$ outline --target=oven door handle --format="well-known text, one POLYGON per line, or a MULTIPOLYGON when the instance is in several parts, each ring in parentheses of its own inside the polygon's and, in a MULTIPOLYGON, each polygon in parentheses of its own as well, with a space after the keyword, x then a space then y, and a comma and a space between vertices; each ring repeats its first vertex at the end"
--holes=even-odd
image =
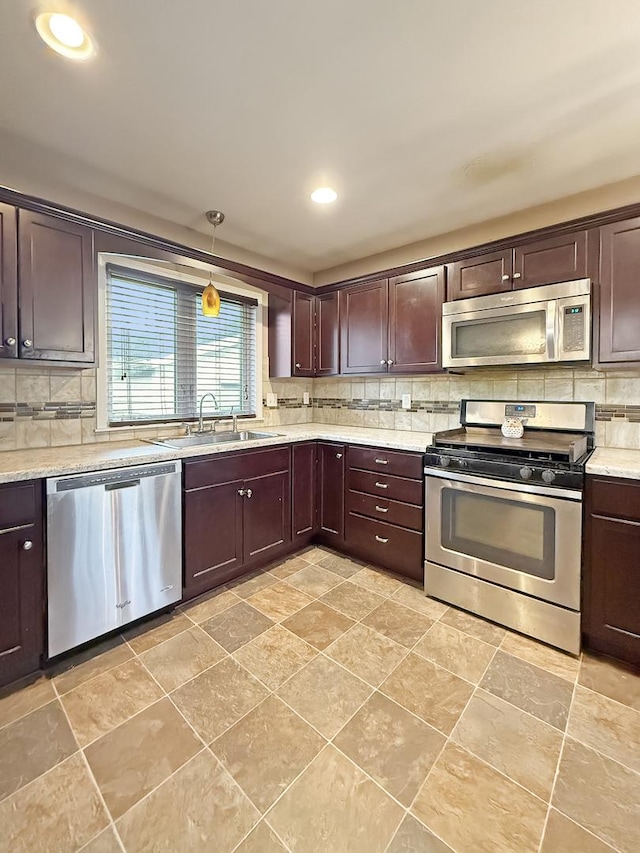
POLYGON ((545 496, 555 498, 563 498, 582 502, 582 492, 577 490, 544 487, 533 484, 529 484, 485 478, 473 475, 447 471, 445 474, 441 469, 425 467, 424 472, 426 476, 446 481, 452 481, 490 487, 495 489, 545 496))

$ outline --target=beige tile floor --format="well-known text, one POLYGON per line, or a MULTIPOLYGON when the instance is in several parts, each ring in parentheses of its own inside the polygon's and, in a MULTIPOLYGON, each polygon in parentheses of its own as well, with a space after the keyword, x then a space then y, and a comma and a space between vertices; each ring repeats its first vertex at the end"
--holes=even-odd
POLYGON ((604 658, 585 656, 579 661, 423 596, 421 591, 389 575, 316 548, 97 647, 27 687, 0 697, 0 850, 105 853, 145 851, 239 853, 430 853, 491 851, 521 853, 633 853, 640 850, 640 674, 604 658))

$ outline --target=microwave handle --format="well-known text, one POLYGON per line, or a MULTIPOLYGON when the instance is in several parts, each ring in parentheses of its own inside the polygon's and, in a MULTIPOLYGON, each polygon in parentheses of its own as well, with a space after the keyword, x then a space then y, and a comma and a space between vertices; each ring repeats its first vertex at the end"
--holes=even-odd
POLYGON ((557 361, 556 344, 559 332, 558 325, 558 321, 557 300, 551 300, 547 302, 546 313, 546 333, 547 355, 549 361, 557 361))

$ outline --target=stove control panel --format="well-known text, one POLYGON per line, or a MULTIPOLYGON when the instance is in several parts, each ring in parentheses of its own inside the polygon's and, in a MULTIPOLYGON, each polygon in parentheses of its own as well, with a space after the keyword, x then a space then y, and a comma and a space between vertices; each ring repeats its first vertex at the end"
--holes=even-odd
POLYGON ((570 488, 582 490, 585 472, 581 466, 574 467, 542 460, 535 464, 535 460, 510 460, 478 457, 472 453, 449 452, 445 449, 429 449, 424 457, 425 466, 430 469, 440 469, 442 472, 440 476, 446 478, 446 471, 457 472, 504 481, 523 482, 560 488, 570 488))

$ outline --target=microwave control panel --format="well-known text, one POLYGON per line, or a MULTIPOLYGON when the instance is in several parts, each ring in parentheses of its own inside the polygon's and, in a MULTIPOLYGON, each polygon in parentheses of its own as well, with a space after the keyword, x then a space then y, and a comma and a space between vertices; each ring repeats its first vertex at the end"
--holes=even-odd
POLYGON ((566 352, 582 352, 585 347, 585 316, 584 305, 566 306, 563 310, 562 324, 563 322, 563 350, 566 352))

